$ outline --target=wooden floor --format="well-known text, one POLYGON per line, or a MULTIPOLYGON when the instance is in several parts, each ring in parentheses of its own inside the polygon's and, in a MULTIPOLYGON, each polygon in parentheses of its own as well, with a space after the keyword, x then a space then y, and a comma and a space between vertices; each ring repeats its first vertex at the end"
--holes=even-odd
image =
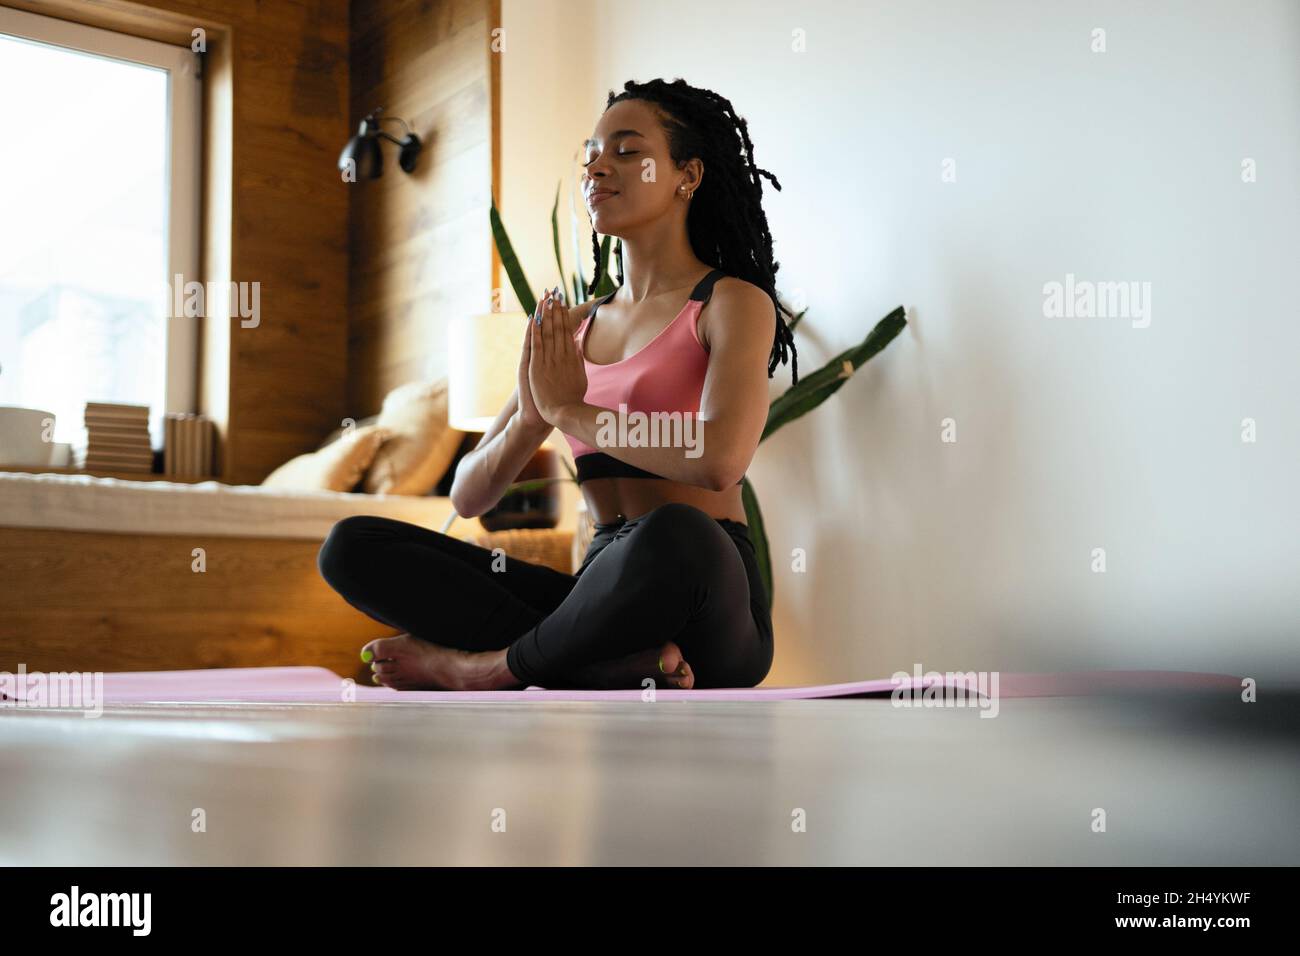
POLYGON ((1003 700, 994 720, 969 709, 900 709, 883 700, 704 703, 405 704, 132 706, 90 720, 74 712, 0 710, 5 799, 0 802, 0 865, 244 864, 562 865, 755 864, 1294 864, 1300 857, 1300 768, 1295 699, 1247 705, 1183 698, 1003 700), (1106 833, 1091 832, 1094 807, 1106 811, 1106 833), (191 831, 196 807, 205 811, 206 832, 191 831), (806 817, 806 833, 791 829, 800 809, 806 817))

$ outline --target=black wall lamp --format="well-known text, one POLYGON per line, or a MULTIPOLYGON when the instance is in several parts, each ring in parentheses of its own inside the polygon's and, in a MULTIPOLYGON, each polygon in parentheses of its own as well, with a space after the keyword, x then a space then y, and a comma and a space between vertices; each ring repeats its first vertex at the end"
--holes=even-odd
POLYGON ((382 174, 382 155, 379 140, 384 139, 399 146, 398 164, 407 174, 414 171, 422 146, 420 139, 412 132, 404 121, 395 117, 380 117, 383 108, 377 108, 363 119, 356 135, 350 138, 340 154, 338 165, 340 171, 347 171, 353 164, 357 178, 379 178, 382 174), (396 122, 402 125, 405 135, 400 141, 380 128, 381 122, 396 122))

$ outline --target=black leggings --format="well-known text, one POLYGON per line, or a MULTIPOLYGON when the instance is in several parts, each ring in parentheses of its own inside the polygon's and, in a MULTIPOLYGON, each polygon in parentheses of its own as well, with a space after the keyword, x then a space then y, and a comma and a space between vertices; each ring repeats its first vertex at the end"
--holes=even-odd
POLYGON ((668 502, 634 519, 599 524, 580 568, 572 575, 504 555, 416 525, 378 516, 351 516, 336 523, 319 551, 318 566, 323 577, 348 603, 386 625, 434 643, 470 651, 507 650, 507 666, 522 684, 564 689, 578 686, 575 669, 675 642, 692 668, 696 687, 753 687, 765 679, 773 658, 773 630, 754 549, 745 524, 711 517, 692 505, 668 502))

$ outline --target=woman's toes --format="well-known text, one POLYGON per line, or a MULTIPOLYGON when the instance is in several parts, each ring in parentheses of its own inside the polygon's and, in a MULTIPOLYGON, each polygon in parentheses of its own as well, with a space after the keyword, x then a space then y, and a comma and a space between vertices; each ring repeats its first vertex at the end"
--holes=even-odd
POLYGON ((693 685, 693 674, 679 647, 675 643, 670 641, 665 644, 661 650, 659 659, 660 669, 665 675, 665 679, 671 686, 681 689, 690 689, 693 685))
POLYGON ((378 660, 390 658, 394 656, 393 638, 380 638, 369 641, 360 649, 360 658, 365 663, 371 663, 378 660))
POLYGON ((677 672, 683 659, 680 649, 674 642, 668 641, 660 648, 659 657, 659 670, 665 675, 670 676, 677 672))
POLYGON ((366 648, 371 650, 373 654, 373 660, 377 662, 388 660, 394 660, 402 656, 402 652, 408 645, 411 639, 408 635, 403 634, 391 637, 377 639, 367 643, 366 648))
POLYGON ((385 660, 372 662, 370 666, 373 673, 375 683, 394 688, 399 689, 405 678, 405 669, 404 662, 395 660, 385 660))
POLYGON ((404 633, 392 637, 373 640, 363 647, 363 660, 369 652, 372 682, 399 690, 469 690, 476 675, 473 653, 428 642, 404 633))
POLYGON ((666 678, 674 687, 681 689, 689 689, 693 686, 694 680, 694 676, 688 663, 683 658, 679 664, 678 668, 666 678))

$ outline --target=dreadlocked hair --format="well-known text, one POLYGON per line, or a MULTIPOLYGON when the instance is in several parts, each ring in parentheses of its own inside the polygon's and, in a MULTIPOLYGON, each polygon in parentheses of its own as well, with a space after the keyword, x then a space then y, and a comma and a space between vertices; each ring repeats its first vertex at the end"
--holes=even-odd
MULTIPOLYGON (((773 174, 756 166, 746 120, 738 115, 729 100, 710 90, 692 87, 679 77, 671 82, 656 78, 645 83, 626 81, 622 93, 609 92, 606 108, 629 98, 654 103, 665 131, 671 158, 679 170, 691 158, 700 157, 707 174, 691 198, 687 215, 688 239, 699 260, 764 289, 775 304, 776 329, 768 366, 769 379, 779 363, 791 362, 792 386, 798 382, 797 352, 790 329, 782 313, 794 316, 778 299, 774 282, 780 264, 773 259, 773 243, 762 203, 761 177, 767 177, 778 192, 782 186, 773 174)), ((593 230, 594 276, 586 292, 591 296, 602 280, 600 245, 593 230)))

